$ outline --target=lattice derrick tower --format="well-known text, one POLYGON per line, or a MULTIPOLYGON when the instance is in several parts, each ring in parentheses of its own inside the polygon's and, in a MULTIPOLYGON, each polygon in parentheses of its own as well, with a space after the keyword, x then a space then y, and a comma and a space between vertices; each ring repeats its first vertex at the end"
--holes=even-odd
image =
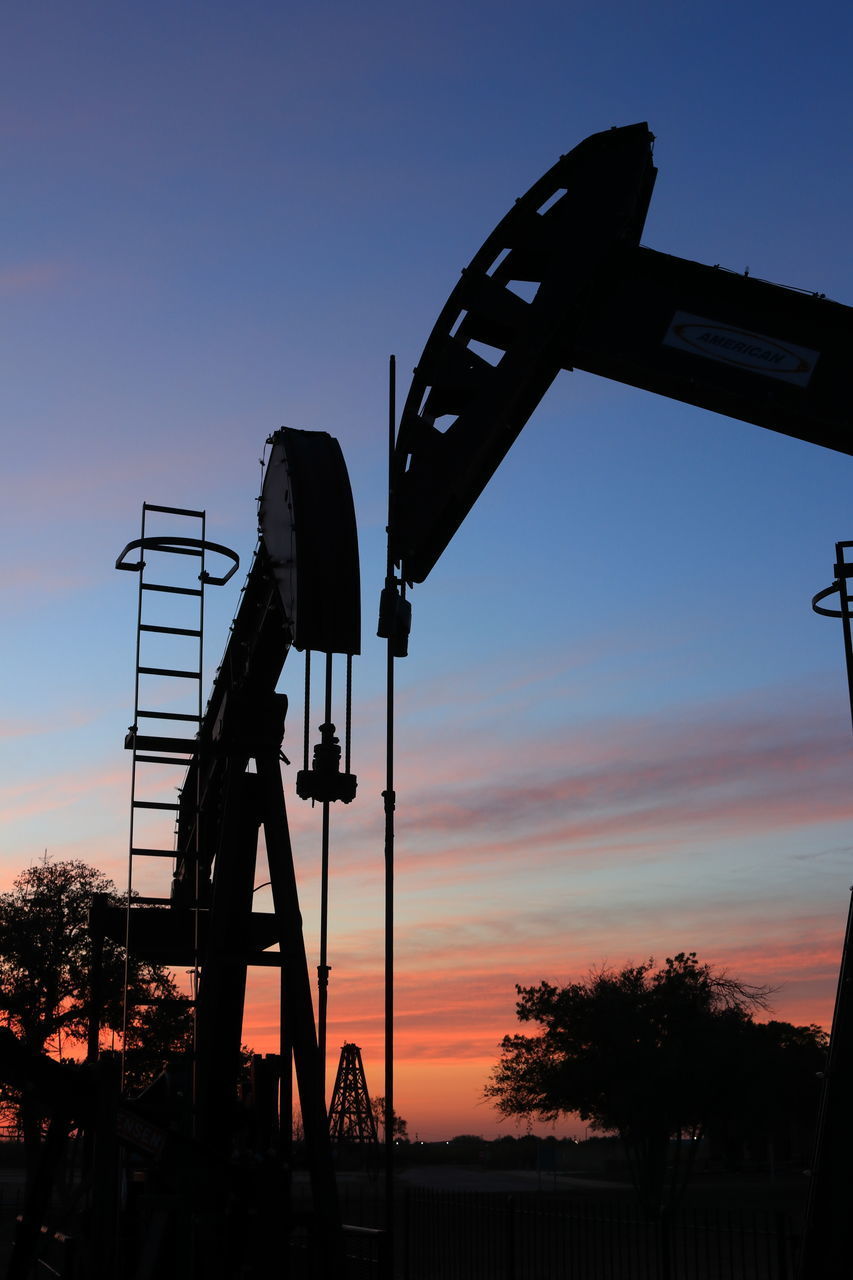
POLYGON ((360 1047, 351 1043, 345 1043, 342 1047, 329 1113, 330 1135, 333 1141, 340 1142, 377 1143, 377 1129, 370 1102, 360 1047))

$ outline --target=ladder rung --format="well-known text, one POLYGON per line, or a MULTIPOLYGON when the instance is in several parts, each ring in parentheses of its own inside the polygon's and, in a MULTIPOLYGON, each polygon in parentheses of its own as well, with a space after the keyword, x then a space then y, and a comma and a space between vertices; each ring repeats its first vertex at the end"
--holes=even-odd
POLYGON ((203 518, 207 514, 203 511, 176 508, 154 504, 143 503, 143 510, 190 517, 203 518))
MULTIPOLYGON (((183 755, 194 755, 198 748, 197 739, 151 735, 143 735, 130 730, 125 737, 125 749, 141 751, 148 751, 161 754, 172 753, 183 755)), ((185 762, 172 760, 172 763, 180 764, 185 762)))
POLYGON ((173 669, 157 667, 139 666, 137 669, 140 674, 201 679, 201 672, 191 670, 179 669, 173 669))
POLYGON ((142 583, 142 590, 194 596, 198 597, 202 595, 202 589, 190 588, 185 588, 160 584, 142 583))
MULTIPOLYGON (((162 857, 176 858, 178 856, 176 850, 169 850, 137 847, 130 850, 131 856, 162 857)), ((143 901, 143 899, 135 899, 132 901, 143 901)), ((156 899, 157 903, 165 900, 156 899)))
POLYGON ((200 717, 196 714, 180 713, 144 710, 139 709, 136 713, 137 718, 144 718, 199 723, 200 717))
POLYGON ((188 636, 197 638, 201 636, 201 629, 194 629, 147 624, 140 624, 139 630, 144 632, 166 634, 188 636))
POLYGON ((133 800, 133 808, 156 810, 178 811, 180 807, 179 802, 163 802, 143 801, 133 800))
POLYGON ((176 766, 180 766, 189 764, 188 760, 177 759, 173 756, 138 754, 134 757, 137 763, 143 763, 162 764, 176 766))

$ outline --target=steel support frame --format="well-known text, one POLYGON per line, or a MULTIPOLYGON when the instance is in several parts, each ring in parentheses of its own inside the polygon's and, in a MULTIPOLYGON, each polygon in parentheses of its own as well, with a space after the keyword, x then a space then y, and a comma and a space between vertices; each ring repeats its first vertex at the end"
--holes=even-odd
MULTIPOLYGON (((233 761, 227 781, 221 846, 216 853, 207 945, 199 986, 198 1031, 198 1136, 204 1146, 224 1153, 231 1136, 228 1118, 235 1106, 234 1087, 238 1074, 248 957, 247 926, 250 916, 259 829, 263 827, 280 951, 282 991, 282 1078, 290 1076, 290 1056, 283 1053, 291 1046, 306 1140, 314 1215, 316 1256, 322 1276, 334 1274, 342 1263, 341 1221, 323 1091, 309 971, 279 756, 283 715, 276 695, 270 695, 250 719, 261 727, 260 741, 248 747, 257 773, 242 772, 243 759, 233 761), (268 725, 277 720, 280 728, 270 736, 268 725)), ((289 1086, 282 1086, 282 1128, 290 1124, 289 1086)))
MULTIPOLYGON (((325 1275, 337 1270, 343 1259, 341 1220, 322 1083, 321 1064, 312 1001, 310 973, 304 941, 295 870, 278 751, 266 751, 256 756, 262 820, 275 913, 279 921, 282 971, 284 1035, 292 1051, 306 1141, 317 1235, 315 1245, 325 1275)), ((284 1075, 289 1064, 282 1062, 284 1075)))

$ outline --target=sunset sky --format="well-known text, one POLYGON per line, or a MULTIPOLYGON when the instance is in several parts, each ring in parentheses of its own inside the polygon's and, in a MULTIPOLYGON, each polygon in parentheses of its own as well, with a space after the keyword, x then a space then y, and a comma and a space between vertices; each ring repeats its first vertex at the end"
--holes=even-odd
MULTIPOLYGON (((207 659, 214 670, 252 553, 263 441, 280 425, 328 431, 341 441, 354 489, 362 556, 364 655, 355 663, 354 755, 358 800, 332 813, 330 1077, 343 1040, 361 1044, 371 1093, 382 1093, 382 837, 384 645, 373 636, 384 562, 387 357, 397 354, 401 392, 457 275, 518 195, 587 134, 646 119, 660 170, 643 241, 653 248, 853 302, 850 224, 853 211, 853 9, 840 3, 735 6, 480 0, 188 3, 37 0, 5 9, 0 57, 2 520, 1 888, 39 855, 85 859, 125 885, 130 763, 122 741, 132 714, 136 582, 112 566, 138 528, 142 501, 207 509, 209 537, 239 550, 244 565, 229 586, 208 592, 207 659)), ((514 1029, 515 983, 576 980, 593 968, 688 951, 749 981, 774 985, 774 1017, 829 1025, 853 868, 853 763, 840 625, 813 615, 809 599, 833 579, 834 541, 853 538, 852 459, 577 372, 559 377, 427 584, 415 589, 410 657, 398 664, 397 1109, 422 1138, 517 1132, 480 1099, 502 1035, 514 1029)), ((294 796, 294 769, 285 770, 312 965, 316 963, 320 818, 294 796)), ((258 1050, 275 1048, 277 998, 269 974, 253 977, 245 1041, 258 1050)), ((292 653, 282 675, 296 743, 303 660, 292 653)))

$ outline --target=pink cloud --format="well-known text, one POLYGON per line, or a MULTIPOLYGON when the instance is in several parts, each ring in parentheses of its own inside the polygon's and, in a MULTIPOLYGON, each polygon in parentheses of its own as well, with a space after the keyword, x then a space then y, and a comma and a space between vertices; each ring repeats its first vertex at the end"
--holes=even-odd
POLYGON ((112 805, 118 802, 123 804, 128 784, 127 769, 115 767, 98 771, 86 771, 46 776, 30 782, 0 788, 0 822, 9 823, 34 816, 46 815, 55 811, 70 808, 99 792, 106 792, 112 805))
MULTIPOLYGON (((399 1107, 413 1121, 435 1070, 457 1082, 460 1117, 476 1105, 502 1035, 514 1029, 515 982, 569 981, 608 959, 615 965, 695 947, 702 958, 750 981, 780 986, 773 1015, 794 1022, 829 1021, 846 903, 836 913, 801 906, 783 884, 717 885, 693 894, 673 872, 687 843, 722 841, 730 851, 738 834, 758 835, 850 818, 847 742, 833 716, 761 709, 757 700, 724 710, 698 707, 676 719, 626 718, 589 733, 585 727, 530 743, 493 743, 487 769, 479 758, 472 779, 463 769, 468 744, 455 741, 452 755, 425 751, 411 766, 411 782, 401 791, 398 821, 397 1049, 401 1075, 408 1082, 399 1107), (632 881, 623 874, 631 861, 642 864, 632 881)), ((374 765, 362 772, 360 795, 374 799, 335 813, 329 1045, 330 1064, 344 1038, 361 1043, 376 1093, 380 1091, 383 1026, 381 903, 381 780, 374 765)), ((296 803, 291 806, 310 951, 313 945, 319 815, 296 803)), ((279 1006, 274 977, 266 972, 253 981, 244 1039, 257 1050, 274 1050, 279 1006)), ((126 773, 110 769, 89 779, 124 805, 126 773)), ((71 803, 72 778, 59 787, 62 804, 71 803)), ((37 812, 38 790, 19 797, 37 812)))
POLYGON ((54 261, 44 261, 27 263, 0 269, 0 295, 27 294, 49 290, 64 282, 72 273, 71 268, 66 264, 54 261))
POLYGON ((79 590, 92 580, 93 575, 87 575, 81 571, 82 567, 70 567, 66 564, 59 566, 54 562, 33 560, 0 566, 0 592, 13 593, 18 597, 16 603, 19 608, 22 603, 20 596, 35 594, 55 596, 79 590))
MULTIPOLYGON (((695 946, 703 960, 724 965, 746 980, 778 986, 774 1016, 797 1022, 829 1023, 843 920, 828 912, 793 910, 795 890, 781 882, 724 884, 721 862, 703 893, 689 892, 678 872, 686 846, 717 841, 724 859, 737 839, 850 818, 846 744, 831 716, 770 712, 741 705, 728 716, 698 710, 689 723, 627 720, 594 735, 575 734, 558 753, 548 741, 522 753, 528 776, 518 779, 509 745, 494 755, 495 780, 447 785, 447 757, 438 764, 444 785, 436 785, 429 752, 415 792, 404 792, 398 815, 398 1050, 403 1060, 494 1058, 496 1044, 514 1024, 514 982, 568 981, 601 962, 623 963, 695 946), (618 863, 622 875, 607 882, 618 863)), ((348 900, 333 945, 331 1027, 376 1054, 382 1051, 381 932, 378 926, 353 931, 350 921, 367 905, 375 912, 380 887, 365 870, 364 857, 378 861, 377 815, 353 810, 336 819, 335 894, 348 900)), ((316 875, 310 860, 303 883, 313 887, 316 875)))
POLYGON ((31 720, 12 720, 4 719, 0 721, 0 741, 15 739, 22 737, 28 736, 38 731, 36 727, 31 720))
MULTIPOLYGON (((129 496, 133 493, 132 522, 129 528, 136 530, 139 486, 161 478, 166 465, 159 457, 134 457, 132 467, 125 456, 111 456, 77 448, 59 455, 56 465, 49 468, 24 462, 14 470, 15 485, 10 485, 2 513, 3 521, 13 524, 25 519, 31 521, 33 511, 50 512, 50 524, 63 524, 72 514, 78 526, 81 512, 89 509, 100 520, 120 517, 127 521, 129 496)), ((122 549, 120 544, 113 553, 113 558, 122 549)))
POLYGON ((637 721, 608 725, 606 738, 591 739, 580 734, 559 747, 553 742, 526 744, 518 765, 505 759, 494 781, 462 780, 437 787, 431 777, 401 799, 398 827, 404 840, 443 862, 458 862, 458 848, 464 842, 466 858, 489 858, 542 846, 580 847, 609 840, 640 847, 651 834, 657 847, 690 829, 716 833, 738 830, 765 830, 850 818, 853 808, 848 782, 849 749, 832 717, 780 715, 724 721, 698 717, 695 726, 637 721), (439 838, 442 852, 432 854, 439 838))

